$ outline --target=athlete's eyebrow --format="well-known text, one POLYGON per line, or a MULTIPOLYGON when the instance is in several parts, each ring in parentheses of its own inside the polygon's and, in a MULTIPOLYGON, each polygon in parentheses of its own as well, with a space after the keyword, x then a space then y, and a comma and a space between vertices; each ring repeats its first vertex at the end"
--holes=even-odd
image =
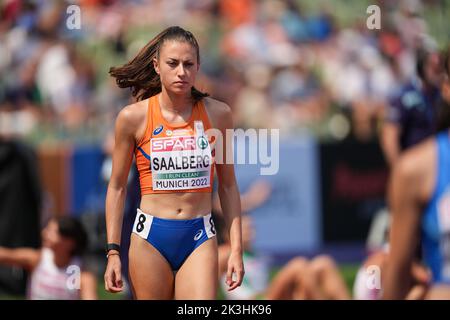
MULTIPOLYGON (((175 62, 179 62, 180 60, 175 58, 169 57, 168 60, 175 62)), ((183 61, 184 62, 192 62, 192 59, 189 58, 183 61)))

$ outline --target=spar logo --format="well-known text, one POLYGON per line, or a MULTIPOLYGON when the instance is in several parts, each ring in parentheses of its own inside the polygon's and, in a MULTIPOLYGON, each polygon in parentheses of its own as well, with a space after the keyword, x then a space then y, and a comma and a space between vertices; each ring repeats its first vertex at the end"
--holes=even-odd
POLYGON ((208 141, 204 136, 200 136, 197 141, 198 145, 202 150, 206 149, 208 145, 208 141))
POLYGON ((163 152, 178 151, 191 150, 195 150, 196 148, 195 138, 191 136, 185 137, 173 137, 167 138, 151 139, 151 148, 152 152, 163 152))

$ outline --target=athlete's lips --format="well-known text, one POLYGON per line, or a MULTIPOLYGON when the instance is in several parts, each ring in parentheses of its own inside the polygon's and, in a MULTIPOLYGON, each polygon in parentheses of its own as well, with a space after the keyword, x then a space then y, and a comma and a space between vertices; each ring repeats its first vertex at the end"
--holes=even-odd
POLYGON ((185 85, 189 83, 186 81, 178 81, 174 82, 174 84, 178 84, 185 85))

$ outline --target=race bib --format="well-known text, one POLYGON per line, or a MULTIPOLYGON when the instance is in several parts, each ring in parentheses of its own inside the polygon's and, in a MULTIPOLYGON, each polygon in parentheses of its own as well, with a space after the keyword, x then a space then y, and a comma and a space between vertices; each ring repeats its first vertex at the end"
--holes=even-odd
POLYGON ((194 135, 174 136, 151 139, 151 158, 152 184, 153 190, 181 190, 205 188, 210 186, 210 176, 212 161, 210 145, 203 129, 203 123, 200 121, 194 121, 195 130, 194 135))

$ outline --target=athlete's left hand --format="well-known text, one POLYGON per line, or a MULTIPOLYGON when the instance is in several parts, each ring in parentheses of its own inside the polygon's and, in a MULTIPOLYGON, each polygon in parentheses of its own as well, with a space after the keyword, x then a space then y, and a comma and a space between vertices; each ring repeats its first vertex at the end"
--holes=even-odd
POLYGON ((226 284, 229 286, 228 291, 231 291, 241 285, 245 273, 243 264, 242 253, 240 252, 234 252, 232 251, 229 257, 228 262, 227 275, 226 280, 226 284))

